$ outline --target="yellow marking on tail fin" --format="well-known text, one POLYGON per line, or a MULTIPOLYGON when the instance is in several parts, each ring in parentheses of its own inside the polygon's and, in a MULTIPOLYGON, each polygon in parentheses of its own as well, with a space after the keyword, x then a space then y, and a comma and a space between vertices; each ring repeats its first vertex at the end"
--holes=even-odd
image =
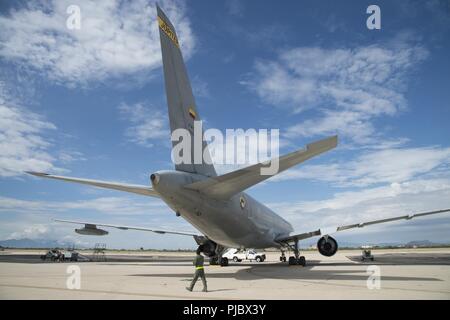
POLYGON ((164 32, 172 41, 179 49, 179 43, 176 35, 175 34, 175 33, 170 27, 163 19, 158 16, 158 20, 159 26, 164 32))
POLYGON ((195 120, 197 115, 196 115, 195 111, 191 108, 190 107, 188 111, 189 113, 189 114, 193 120, 195 120))

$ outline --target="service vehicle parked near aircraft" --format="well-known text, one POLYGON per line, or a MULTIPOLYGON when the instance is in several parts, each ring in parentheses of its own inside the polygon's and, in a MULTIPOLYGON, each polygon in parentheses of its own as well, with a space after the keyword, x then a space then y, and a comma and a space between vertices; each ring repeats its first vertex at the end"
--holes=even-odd
POLYGON ((259 252, 253 249, 244 250, 234 249, 236 248, 232 248, 228 250, 222 255, 222 258, 227 258, 228 260, 232 260, 235 262, 241 262, 244 260, 263 262, 266 258, 266 256, 264 252, 259 252))
POLYGON ((371 249, 369 248, 363 248, 362 254, 361 257, 361 261, 363 261, 363 262, 367 260, 374 261, 374 257, 371 252, 371 249))
POLYGON ((62 262, 67 261, 78 261, 79 254, 75 251, 71 250, 63 251, 65 250, 55 249, 51 249, 45 254, 40 256, 41 260, 45 261, 48 260, 55 262, 56 261, 62 262))
POLYGON ((71 250, 67 250, 69 251, 63 251, 62 254, 62 260, 67 261, 78 261, 78 256, 79 256, 78 252, 71 250))
POLYGON ((63 255, 61 251, 58 249, 53 249, 51 250, 50 250, 45 254, 40 257, 43 261, 49 260, 52 261, 61 261, 62 258, 63 260, 63 255))

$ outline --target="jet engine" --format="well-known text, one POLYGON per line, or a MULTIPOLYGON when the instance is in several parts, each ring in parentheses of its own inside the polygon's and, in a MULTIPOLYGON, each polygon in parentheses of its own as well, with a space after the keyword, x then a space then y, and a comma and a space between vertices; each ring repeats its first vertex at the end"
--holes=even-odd
POLYGON ((82 235, 91 235, 100 236, 107 235, 108 233, 108 231, 102 229, 98 229, 95 225, 84 225, 86 226, 80 229, 75 229, 75 232, 82 235))
POLYGON ((319 239, 317 245, 318 251, 323 255, 329 257, 333 256, 337 251, 338 250, 338 246, 337 241, 333 238, 329 236, 324 236, 319 239))

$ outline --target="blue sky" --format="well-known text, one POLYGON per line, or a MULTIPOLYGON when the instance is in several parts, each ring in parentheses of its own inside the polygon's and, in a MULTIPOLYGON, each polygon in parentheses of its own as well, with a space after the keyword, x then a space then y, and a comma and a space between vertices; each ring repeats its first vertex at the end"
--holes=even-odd
MULTIPOLYGON (((292 169, 247 191, 291 222, 299 233, 319 227, 338 225, 427 210, 450 208, 450 105, 450 49, 450 13, 447 1, 378 1, 381 11, 381 30, 368 30, 366 25, 368 1, 286 1, 281 4, 275 1, 173 1, 159 2, 176 27, 200 112, 207 128, 280 129, 282 154, 297 149, 312 141, 338 133, 341 141, 337 149, 292 169)), ((1 2, 0 10, 0 239, 29 237, 65 240, 87 245, 100 241, 117 248, 194 248, 194 241, 183 237, 155 235, 150 233, 114 230, 102 239, 75 235, 71 226, 52 223, 51 218, 60 218, 186 230, 193 229, 159 200, 30 177, 23 174, 25 170, 43 171, 89 178, 149 184, 149 173, 161 169, 171 169, 168 121, 154 2, 150 1, 73 1, 1 2), (66 28, 67 6, 77 4, 81 10, 81 30, 70 30, 66 28)), ((338 234, 337 240, 356 242, 392 242, 426 239, 441 242, 450 242, 450 216, 443 215, 405 223, 401 222, 338 234)))

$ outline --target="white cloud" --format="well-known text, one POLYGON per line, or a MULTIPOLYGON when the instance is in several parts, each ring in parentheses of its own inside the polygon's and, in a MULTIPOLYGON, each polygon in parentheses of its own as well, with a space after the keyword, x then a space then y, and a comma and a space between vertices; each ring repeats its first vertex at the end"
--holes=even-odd
MULTIPOLYGON (((57 241, 63 247, 74 244, 78 247, 89 247, 93 248, 97 242, 106 243, 108 248, 131 248, 136 249, 141 247, 165 249, 170 248, 197 248, 194 238, 176 235, 161 235, 150 232, 134 231, 129 230, 125 231, 112 228, 106 228, 110 234, 104 237, 79 235, 75 233, 73 229, 81 227, 81 225, 70 224, 51 221, 51 217, 44 215, 37 215, 21 214, 12 222, 7 222, 0 224, 0 239, 28 239, 57 241)), ((155 218, 149 214, 143 221, 141 216, 128 216, 124 217, 116 216, 109 216, 106 221, 104 216, 94 217, 88 218, 94 222, 101 222, 113 224, 130 226, 155 227, 165 229, 190 231, 195 232, 193 228, 188 226, 185 222, 174 215, 172 219, 155 218)), ((78 220, 85 220, 80 216, 74 216, 67 219, 78 220)))
POLYGON ((59 152, 58 158, 60 162, 64 163, 68 163, 76 161, 85 161, 86 159, 82 153, 77 151, 71 150, 63 150, 59 152))
POLYGON ((39 224, 35 224, 26 227, 21 231, 14 232, 7 238, 12 239, 40 239, 48 237, 51 231, 49 226, 47 225, 39 224))
MULTIPOLYGON (((307 114, 308 118, 289 127, 281 134, 288 139, 338 134, 344 143, 340 150, 350 151, 359 150, 355 158, 348 158, 348 154, 339 154, 324 164, 310 165, 306 164, 289 170, 273 178, 273 181, 300 179, 307 179, 326 183, 327 187, 345 187, 352 191, 334 193, 331 197, 315 201, 283 202, 269 204, 274 210, 292 222, 297 232, 310 231, 322 227, 355 223, 410 213, 450 207, 450 177, 448 173, 450 161, 450 148, 433 146, 427 147, 403 147, 409 140, 405 138, 386 138, 375 121, 383 117, 393 117, 408 107, 405 93, 408 77, 418 64, 427 58, 429 51, 412 41, 410 35, 402 34, 391 42, 350 48, 330 49, 315 47, 303 47, 282 51, 275 60, 260 60, 255 63, 254 71, 242 84, 250 88, 266 103, 292 111, 294 120, 296 112, 307 114)), ((406 232, 407 238, 420 231, 421 220, 417 219, 406 232)), ((362 232, 381 232, 386 226, 366 228, 362 232)), ((435 230, 443 231, 430 222, 435 230)), ((423 219, 430 221, 436 218, 423 219)))
MULTIPOLYGON (((0 197, 0 215, 2 219, 0 226, 0 239, 23 238, 57 240, 62 242, 93 246, 100 240, 97 236, 82 236, 75 234, 73 230, 77 225, 55 222, 51 220, 57 218, 71 220, 114 224, 127 226, 156 227, 163 229, 176 230, 194 231, 194 228, 178 217, 160 200, 146 197, 100 197, 91 199, 71 201, 41 201, 25 200, 9 197, 0 197)), ((193 239, 175 235, 158 235, 150 232, 130 231, 123 231, 110 228, 104 228, 111 232, 108 236, 101 239, 110 248, 138 248, 142 246, 149 248, 193 248, 197 245, 193 239)))
MULTIPOLYGON (((327 199, 314 201, 304 201, 284 203, 273 203, 268 205, 294 224, 296 231, 311 231, 321 227, 338 226, 415 213, 440 209, 450 208, 450 179, 418 179, 418 180, 399 183, 356 191, 340 192, 327 199)), ((378 226, 364 228, 363 232, 377 232, 389 225, 387 224, 378 226)), ((420 225, 420 221, 433 218, 418 218, 416 223, 420 225)), ((444 218, 449 216, 444 213, 434 218, 444 218)))
POLYGON ((450 148, 426 147, 421 148, 409 148, 387 149, 368 152, 364 153, 355 159, 345 162, 317 165, 306 165, 296 169, 292 169, 283 173, 273 178, 273 181, 300 179, 308 179, 333 183, 339 186, 351 187, 360 187, 383 183, 395 183, 404 182, 420 176, 424 174, 434 174, 442 170, 447 170, 450 163, 450 148))
POLYGON ((316 112, 316 116, 288 128, 285 134, 289 138, 319 136, 339 133, 342 137, 361 144, 372 143, 380 136, 373 124, 373 120, 381 116, 392 116, 407 107, 403 93, 406 83, 406 76, 416 64, 427 58, 428 51, 419 45, 412 44, 404 37, 397 40, 395 44, 377 45, 347 49, 327 49, 316 47, 301 47, 285 51, 274 61, 258 61, 255 65, 255 71, 249 80, 242 82, 258 94, 261 99, 270 104, 290 109, 297 113, 312 109, 316 112))
MULTIPOLYGON (((55 82, 71 86, 75 84, 86 85, 87 82, 101 80, 120 75, 153 70, 161 65, 161 57, 158 28, 157 26, 155 1, 129 1, 109 0, 105 1, 81 0, 74 0, 57 1, 48 1, 31 2, 16 10, 0 15, 1 43, 0 56, 40 72, 55 82), (66 12, 69 5, 78 5, 81 11, 81 30, 71 30, 66 27, 66 21, 69 16, 66 12)), ((188 20, 185 15, 185 5, 177 0, 167 0, 162 3, 163 8, 176 26, 184 55, 188 58, 193 50, 195 41, 188 20)))
POLYGON ((163 213, 167 212, 167 208, 162 202, 150 201, 136 201, 135 199, 127 197, 101 197, 88 200, 66 201, 42 201, 24 200, 7 197, 0 197, 0 212, 4 212, 9 213, 13 212, 22 213, 56 213, 67 212, 70 210, 86 210, 115 215, 134 215, 163 213))
POLYGON ((193 95, 198 98, 209 98, 210 96, 209 88, 208 83, 204 81, 197 75, 192 79, 191 83, 192 85, 193 95))
POLYGON ((25 171, 60 171, 63 170, 55 166, 56 159, 47 151, 51 145, 47 137, 47 133, 56 130, 56 126, 39 115, 27 109, 20 106, 10 97, 5 93, 5 89, 2 83, 0 83, 0 176, 7 177, 21 175, 25 171))
POLYGON ((138 103, 131 105, 123 103, 118 108, 120 113, 124 119, 130 122, 131 126, 127 128, 126 135, 130 141, 142 146, 148 147, 152 147, 155 139, 164 139, 164 141, 170 141, 170 133, 168 127, 168 119, 166 115, 152 107, 148 106, 143 103, 138 103))

